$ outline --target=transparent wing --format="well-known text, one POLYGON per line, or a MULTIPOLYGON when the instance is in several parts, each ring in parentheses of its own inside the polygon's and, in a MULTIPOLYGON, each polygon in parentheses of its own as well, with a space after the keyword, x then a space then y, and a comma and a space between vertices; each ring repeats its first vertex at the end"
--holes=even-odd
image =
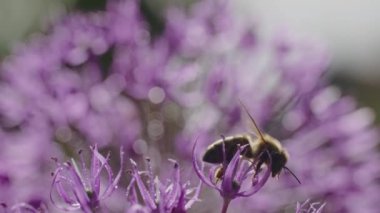
POLYGON ((257 137, 259 137, 264 140, 263 134, 260 130, 257 124, 254 119, 251 115, 246 107, 240 99, 239 100, 240 104, 245 112, 248 116, 249 117, 250 123, 249 125, 254 132, 257 137))

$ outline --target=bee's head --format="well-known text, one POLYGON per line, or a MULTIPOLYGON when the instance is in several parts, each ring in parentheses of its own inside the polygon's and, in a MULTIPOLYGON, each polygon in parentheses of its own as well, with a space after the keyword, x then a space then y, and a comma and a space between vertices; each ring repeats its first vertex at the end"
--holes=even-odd
POLYGON ((285 166, 285 165, 287 162, 287 157, 285 153, 277 153, 279 152, 271 154, 271 160, 272 162, 271 167, 272 177, 274 177, 278 175, 285 166))

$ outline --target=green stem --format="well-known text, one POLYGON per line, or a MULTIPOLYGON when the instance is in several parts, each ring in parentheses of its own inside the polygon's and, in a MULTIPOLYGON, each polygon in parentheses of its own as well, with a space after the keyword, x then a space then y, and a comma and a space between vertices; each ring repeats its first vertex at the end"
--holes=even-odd
POLYGON ((221 213, 227 213, 227 210, 231 200, 229 199, 224 199, 223 206, 221 213))

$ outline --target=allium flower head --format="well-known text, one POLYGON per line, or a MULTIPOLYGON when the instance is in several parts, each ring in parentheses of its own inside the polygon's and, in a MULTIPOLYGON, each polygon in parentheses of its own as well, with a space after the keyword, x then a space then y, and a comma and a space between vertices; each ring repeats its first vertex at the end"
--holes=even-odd
POLYGON ((54 173, 54 176, 50 195, 52 203, 58 208, 69 211, 72 210, 81 210, 84 212, 91 212, 100 206, 100 201, 109 197, 114 191, 116 189, 122 173, 123 163, 123 152, 121 148, 120 155, 121 163, 120 170, 114 178, 112 170, 108 162, 109 156, 103 157, 98 151, 96 146, 92 148, 92 157, 90 171, 87 170, 83 159, 81 159, 82 163, 82 167, 81 170, 73 159, 69 162, 61 163, 54 173), (104 185, 102 183, 101 174, 104 169, 108 177, 104 185), (60 203, 56 202, 57 197, 60 201, 60 203))
POLYGON ((310 203, 310 200, 307 200, 303 203, 298 203, 297 201, 296 213, 321 213, 325 205, 325 203, 322 203, 322 204, 319 202, 310 203))
POLYGON ((4 203, 2 203, 0 204, 2 209, 3 209, 2 213, 39 213, 48 212, 47 209, 46 205, 42 205, 38 207, 37 208, 30 204, 21 202, 23 203, 19 203, 12 205, 14 206, 9 207, 4 203))
POLYGON ((182 183, 180 172, 179 164, 173 160, 174 165, 172 174, 168 180, 164 182, 160 181, 158 177, 154 177, 153 174, 149 159, 147 159, 147 171, 139 171, 136 162, 131 159, 132 167, 132 172, 131 170, 132 178, 127 190, 127 197, 132 206, 128 212, 146 212, 169 213, 185 213, 198 199, 201 187, 201 181, 198 186, 194 188, 189 188, 189 182, 182 183), (137 193, 136 188, 139 191, 144 201, 145 206, 139 205, 137 198, 137 193), (148 185, 144 184, 142 177, 142 175, 148 175, 148 185))
MULTIPOLYGON (((211 167, 208 177, 204 175, 202 169, 198 164, 196 158, 195 150, 196 146, 194 144, 193 153, 193 165, 196 173, 203 182, 207 185, 217 190, 224 199, 224 208, 228 209, 227 208, 230 201, 238 197, 247 197, 251 196, 259 191, 264 185, 267 181, 270 176, 271 172, 271 159, 269 154, 269 162, 265 172, 260 179, 258 175, 259 173, 257 166, 258 161, 251 162, 241 156, 248 145, 242 146, 244 147, 239 147, 238 151, 234 154, 233 158, 228 162, 225 155, 223 155, 224 163, 223 161, 222 167, 216 166, 211 167), (248 185, 246 189, 241 188, 246 185, 248 185), (219 179, 221 179, 221 184, 218 183, 219 179)), ((225 148, 223 145, 223 153, 226 153, 225 148)))

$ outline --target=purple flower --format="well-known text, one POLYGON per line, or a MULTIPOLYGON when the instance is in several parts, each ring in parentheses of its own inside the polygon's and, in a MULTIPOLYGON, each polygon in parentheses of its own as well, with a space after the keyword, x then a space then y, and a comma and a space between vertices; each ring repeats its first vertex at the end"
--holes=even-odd
POLYGON ((193 153, 193 166, 195 171, 198 176, 204 183, 212 188, 217 190, 224 199, 224 204, 222 212, 226 212, 230 201, 238 197, 249 197, 258 192, 264 185, 267 181, 270 176, 271 172, 271 163, 269 163, 266 170, 260 179, 258 176, 259 171, 256 170, 257 166, 257 162, 251 162, 248 160, 244 159, 241 155, 244 150, 248 146, 239 147, 239 149, 234 155, 230 162, 226 162, 226 156, 223 156, 225 162, 220 166, 215 166, 211 167, 208 177, 203 174, 203 165, 202 168, 198 165, 195 152, 196 147, 194 144, 193 153), (218 182, 221 178, 220 185, 218 182), (242 186, 246 186, 245 190, 242 186))
POLYGON ((122 173, 124 152, 120 148, 120 163, 121 161, 120 170, 114 178, 113 173, 109 163, 108 164, 109 154, 104 158, 98 151, 96 146, 92 148, 92 157, 90 171, 87 170, 83 158, 81 159, 82 163, 82 169, 79 168, 74 159, 70 161, 59 165, 54 174, 50 195, 52 203, 57 207, 66 211, 81 210, 84 212, 91 212, 95 209, 100 207, 100 201, 101 201, 109 197, 114 191, 116 189, 122 173), (107 175, 107 180, 102 180, 101 175, 104 169, 107 175), (59 199, 59 204, 57 201, 59 199))
MULTIPOLYGON (((133 1, 111 2, 106 13, 71 14, 53 26, 48 36, 40 36, 32 40, 2 63, 1 70, 1 86, 0 114, 4 118, 3 125, 9 128, 22 126, 21 131, 30 125, 34 126, 37 122, 50 126, 49 130, 39 132, 46 132, 45 142, 57 141, 61 143, 84 140, 103 146, 111 143, 122 144, 128 149, 138 137, 141 130, 140 119, 137 108, 135 103, 123 93, 126 88, 124 73, 117 68, 117 62, 120 55, 124 55, 124 49, 128 49, 130 43, 139 44, 137 49, 150 48, 141 40, 141 33, 146 31, 139 16, 138 3, 133 1), (119 27, 127 22, 132 29, 119 27), (116 44, 120 48, 112 49, 116 44), (131 30, 137 35, 131 35, 131 30), (127 122, 131 124, 125 128, 127 122)), ((130 60, 139 53, 135 52, 127 58, 130 60)))
POLYGON ((8 207, 5 203, 2 203, 0 204, 4 211, 4 213, 39 213, 48 212, 47 206, 44 204, 39 204, 38 207, 33 206, 33 204, 23 203, 24 202, 15 204, 9 208, 8 207))
POLYGON ((33 200, 38 198, 48 202, 49 198, 48 188, 44 186, 50 177, 51 168, 49 162, 51 156, 67 157, 76 149, 87 147, 90 143, 95 144, 99 147, 114 144, 118 147, 122 144, 126 151, 134 152, 133 147, 135 142, 141 135, 141 118, 139 112, 138 104, 124 94, 125 84, 124 78, 112 64, 103 63, 106 59, 112 62, 112 54, 122 54, 113 51, 113 46, 124 47, 140 39, 141 32, 146 33, 146 29, 139 18, 138 1, 112 1, 107 12, 103 12, 84 14, 77 13, 68 15, 50 27, 49 32, 44 35, 37 35, 26 44, 23 44, 1 63, 0 98, 0 135, 1 139, 0 174, 0 202, 10 203, 33 200), (133 27, 136 36, 126 35, 132 30, 119 26, 127 22, 133 27))
POLYGON ((177 162, 173 160, 172 161, 174 165, 172 174, 167 181, 163 182, 153 175, 152 169, 150 165, 150 160, 147 158, 147 171, 139 171, 136 162, 131 159, 132 167, 132 178, 127 189, 127 197, 131 205, 128 212, 156 212, 185 213, 198 199, 201 187, 201 182, 196 188, 190 188, 189 182, 182 183, 179 166, 177 162), (137 198, 136 189, 138 189, 144 201, 144 206, 139 204, 137 198), (148 184, 143 184, 142 175, 148 175, 148 184), (192 194, 191 198, 188 197, 192 194))
POLYGON ((307 200, 303 203, 302 204, 297 202, 296 213, 321 213, 323 209, 326 204, 324 203, 320 204, 322 203, 318 202, 310 203, 310 200, 307 200))
MULTIPOLYGON (((330 60, 322 44, 294 36, 284 31, 277 31, 268 37, 264 37, 259 24, 236 21, 226 0, 206 0, 197 2, 188 10, 168 9, 163 32, 152 37, 148 29, 149 22, 141 11, 138 0, 107 1, 107 9, 93 13, 71 13, 50 27, 46 34, 37 36, 19 47, 0 64, 0 203, 12 204, 21 201, 38 209, 41 203, 49 206, 47 181, 51 170, 49 160, 51 156, 70 157, 74 150, 90 144, 118 149, 121 143, 130 154, 151 155, 159 162, 171 154, 186 165, 194 157, 193 148, 195 138, 199 137, 199 147, 205 147, 221 134, 228 135, 247 132, 237 99, 242 99, 263 131, 278 139, 290 155, 287 165, 303 181, 300 186, 285 172, 276 180, 266 178, 268 171, 259 172, 254 169, 254 163, 240 158, 238 153, 232 161, 224 165, 220 183, 212 179, 219 167, 212 167, 208 175, 204 175, 200 166, 193 160, 199 176, 227 200, 255 193, 254 199, 234 199, 234 210, 276 212, 284 206, 306 198, 326 200, 325 209, 330 212, 378 212, 380 200, 379 191, 380 157, 376 149, 380 137, 377 129, 373 127, 373 114, 368 108, 358 108, 357 104, 350 96, 342 96, 336 88, 330 87, 322 78, 330 60)), ((55 204, 63 208, 87 211, 112 206, 112 212, 120 212, 124 207, 124 196, 114 196, 126 193, 127 187, 114 191, 121 173, 113 177, 110 167, 112 162, 98 153, 95 146, 89 173, 83 163, 79 166, 73 161, 60 164, 54 175, 52 198, 55 204), (97 171, 109 176, 104 180, 97 171)), ((128 198, 131 204, 127 212, 186 211, 198 197, 199 187, 195 187, 193 198, 188 198, 191 188, 179 179, 179 165, 175 163, 171 180, 162 182, 154 178, 150 168, 146 171, 139 171, 133 166, 128 198), (140 204, 135 197, 138 190, 147 202, 140 204), (147 175, 149 182, 141 182, 147 175)), ((211 212, 218 197, 204 196, 202 210, 211 212)), ((167 172, 160 164, 161 173, 167 172)))

